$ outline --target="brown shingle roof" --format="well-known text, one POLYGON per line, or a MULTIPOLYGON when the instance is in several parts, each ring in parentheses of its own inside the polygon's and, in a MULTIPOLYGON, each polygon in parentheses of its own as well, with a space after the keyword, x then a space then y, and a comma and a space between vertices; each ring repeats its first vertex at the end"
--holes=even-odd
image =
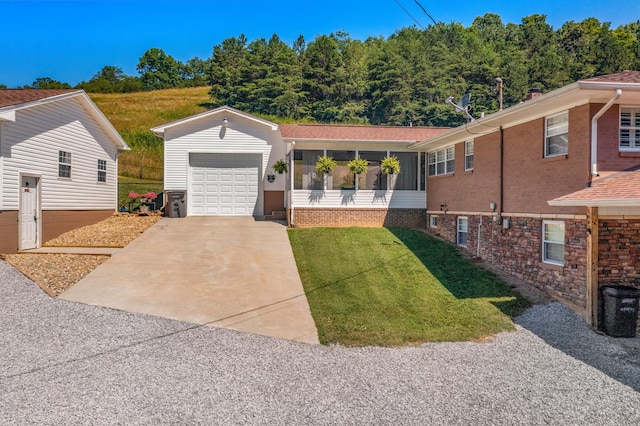
POLYGON ((635 71, 627 70, 622 72, 618 73, 600 76, 595 77, 583 80, 582 81, 594 82, 611 83, 640 83, 640 71, 635 71))
POLYGON ((4 107, 13 106, 44 99, 62 94, 79 91, 76 89, 0 89, 0 108, 4 107))
POLYGON ((595 206, 604 203, 614 204, 634 200, 640 200, 640 170, 631 170, 612 174, 608 176, 594 181, 592 186, 561 197, 556 198, 551 202, 570 203, 574 205, 595 206))
POLYGON ((415 142, 424 140, 449 130, 449 128, 437 127, 418 127, 396 126, 350 125, 331 125, 309 124, 281 124, 279 126, 282 136, 286 139, 300 140, 347 141, 405 141, 415 142))

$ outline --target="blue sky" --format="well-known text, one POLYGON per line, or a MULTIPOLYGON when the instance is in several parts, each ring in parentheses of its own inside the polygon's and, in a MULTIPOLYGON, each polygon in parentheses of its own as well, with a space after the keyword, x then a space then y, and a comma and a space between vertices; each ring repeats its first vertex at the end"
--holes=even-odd
MULTIPOLYGON (((48 77, 74 85, 83 80, 88 80, 105 65, 120 66, 127 75, 138 75, 135 68, 139 59, 146 50, 156 46, 183 63, 196 56, 204 59, 211 56, 213 46, 226 38, 244 33, 250 41, 277 33, 288 44, 302 34, 308 42, 318 35, 344 30, 353 38, 363 40, 370 36, 388 36, 400 28, 416 25, 411 15, 424 27, 431 22, 413 0, 224 0, 110 0, 76 0, 66 1, 0 0, 0 83, 13 87, 30 84, 38 77, 48 77)), ((436 21, 448 23, 455 21, 469 27, 475 17, 489 12, 499 14, 504 22, 520 23, 522 17, 537 13, 547 15, 547 22, 557 29, 568 20, 579 21, 592 16, 603 22, 611 22, 613 28, 640 19, 640 0, 599 0, 473 1, 419 1, 436 21)))

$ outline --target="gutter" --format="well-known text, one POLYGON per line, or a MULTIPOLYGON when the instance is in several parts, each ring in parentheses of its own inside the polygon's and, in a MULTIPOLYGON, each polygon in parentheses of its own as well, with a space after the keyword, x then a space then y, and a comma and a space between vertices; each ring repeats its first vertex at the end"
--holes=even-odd
POLYGON ((595 177, 599 176, 597 168, 597 147, 598 137, 597 133, 598 127, 597 123, 599 118, 603 115, 622 94, 622 89, 618 88, 617 87, 614 97, 607 102, 593 117, 591 121, 591 176, 595 177))

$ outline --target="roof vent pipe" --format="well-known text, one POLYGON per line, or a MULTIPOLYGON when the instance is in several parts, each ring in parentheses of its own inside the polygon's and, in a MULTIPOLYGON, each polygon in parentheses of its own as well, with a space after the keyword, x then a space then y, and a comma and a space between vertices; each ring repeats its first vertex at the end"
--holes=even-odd
POLYGON ((613 98, 608 101, 593 117, 591 123, 591 176, 598 176, 597 163, 597 146, 598 138, 597 134, 598 128, 597 124, 598 120, 611 106, 622 94, 622 89, 616 89, 616 92, 613 98))

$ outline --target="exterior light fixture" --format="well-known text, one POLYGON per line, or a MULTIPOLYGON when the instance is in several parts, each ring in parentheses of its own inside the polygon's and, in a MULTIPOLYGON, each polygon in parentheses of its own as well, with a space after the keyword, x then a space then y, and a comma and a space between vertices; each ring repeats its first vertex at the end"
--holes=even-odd
POLYGON ((223 119, 222 126, 223 127, 225 127, 225 129, 228 125, 228 119, 226 117, 223 119))

